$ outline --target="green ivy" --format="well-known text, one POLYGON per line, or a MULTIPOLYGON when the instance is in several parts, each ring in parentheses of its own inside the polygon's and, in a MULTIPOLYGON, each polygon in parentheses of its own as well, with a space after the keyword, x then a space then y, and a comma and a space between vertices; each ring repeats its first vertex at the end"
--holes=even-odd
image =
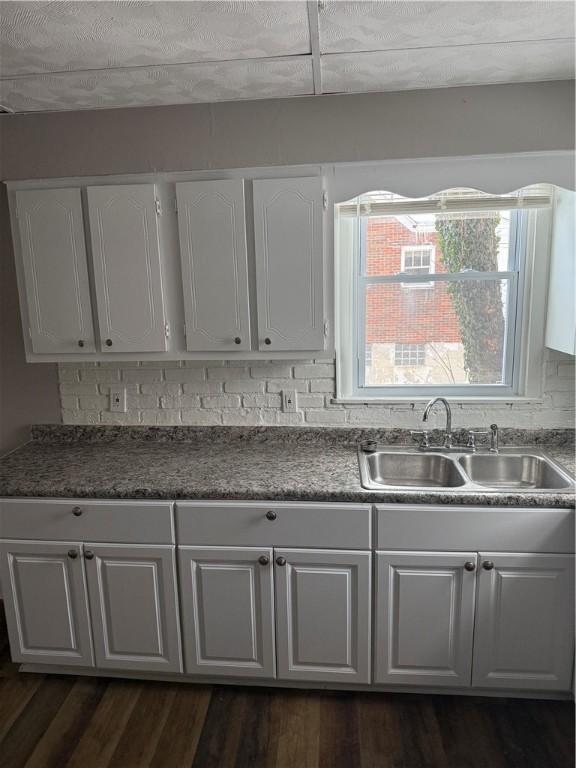
MULTIPOLYGON (((449 282, 448 287, 459 322, 464 351, 464 365, 470 383, 494 383, 500 380, 502 361, 505 320, 503 312, 501 285, 499 281, 474 281, 449 282)), ((499 237, 496 232, 500 219, 499 215, 489 215, 476 218, 455 218, 447 214, 436 216, 436 227, 441 253, 441 261, 448 272, 459 272, 467 270, 488 271, 498 271, 498 253, 499 237)))

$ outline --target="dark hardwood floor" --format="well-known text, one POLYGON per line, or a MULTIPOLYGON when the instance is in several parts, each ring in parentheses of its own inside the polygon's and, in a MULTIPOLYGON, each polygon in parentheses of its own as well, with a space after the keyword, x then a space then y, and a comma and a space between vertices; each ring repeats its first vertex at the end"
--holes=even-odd
POLYGON ((0 768, 292 768, 572 768, 574 764, 574 709, 570 703, 522 700, 392 694, 358 694, 139 682, 79 677, 20 674, 10 661, 3 615, 0 608, 0 768))

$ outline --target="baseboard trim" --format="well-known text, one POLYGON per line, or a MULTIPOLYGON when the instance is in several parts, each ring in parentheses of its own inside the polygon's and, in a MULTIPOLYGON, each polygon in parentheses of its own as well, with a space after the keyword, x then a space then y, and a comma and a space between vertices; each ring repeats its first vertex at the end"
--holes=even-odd
POLYGON ((254 680, 242 678, 227 678, 179 674, 167 675, 147 673, 110 671, 37 664, 22 664, 18 670, 23 673, 67 675, 93 677, 205 685, 232 685, 242 687, 262 687, 284 689, 325 690, 370 693, 403 693, 501 698, 534 699, 568 701, 573 699, 572 692, 502 690, 411 686, 382 686, 362 684, 324 683, 308 683, 304 681, 282 681, 270 679, 262 679, 254 680))

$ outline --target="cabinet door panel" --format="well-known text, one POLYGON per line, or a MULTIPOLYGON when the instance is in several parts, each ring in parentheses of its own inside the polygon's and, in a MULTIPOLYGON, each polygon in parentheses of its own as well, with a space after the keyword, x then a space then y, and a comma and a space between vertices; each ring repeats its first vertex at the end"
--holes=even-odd
POLYGON ((255 180, 253 184, 254 199, 255 240, 257 276, 259 349, 264 350, 321 350, 324 346, 323 289, 322 186, 322 179, 306 178, 255 180))
POLYGON ((370 683, 370 552, 283 549, 275 551, 276 563, 275 567, 277 623, 278 679, 370 683), (278 558, 285 558, 286 565, 278 565, 278 558))
POLYGON ((186 324, 186 342, 188 351, 237 351, 250 349, 250 327, 248 301, 247 257, 244 188, 244 180, 219 180, 181 183, 176 185, 179 230, 186 324))
POLYGON ((94 557, 85 561, 92 614, 96 663, 97 668, 173 672, 182 672, 175 570, 175 547, 108 545, 86 544, 85 555, 93 552, 94 557))
POLYGON ((0 544, 0 571, 4 592, 5 609, 13 661, 86 667, 93 665, 88 608, 80 544, 74 543, 21 542, 5 541, 0 544))
POLYGON ((147 184, 93 187, 87 189, 99 326, 103 353, 166 351, 166 334, 156 207, 155 186, 147 184))
POLYGON ((260 677, 275 678, 273 608, 272 549, 179 547, 180 586, 187 672, 193 674, 260 677), (258 562, 261 556, 268 557, 268 563, 263 565, 258 562))
POLYGON ((20 191, 16 192, 17 212, 22 253, 32 350, 37 353, 68 353, 94 351, 94 338, 80 190, 66 189, 20 191))
POLYGON ((470 686, 474 609, 475 571, 464 570, 464 562, 471 562, 476 566, 477 554, 470 553, 377 552, 377 561, 375 678, 374 682, 438 686, 470 686))
POLYGON ((474 648, 473 682, 474 686, 546 690, 569 690, 572 682, 574 640, 574 556, 559 555, 482 553, 480 557, 481 562, 494 563, 494 568, 487 570, 480 568, 474 648))

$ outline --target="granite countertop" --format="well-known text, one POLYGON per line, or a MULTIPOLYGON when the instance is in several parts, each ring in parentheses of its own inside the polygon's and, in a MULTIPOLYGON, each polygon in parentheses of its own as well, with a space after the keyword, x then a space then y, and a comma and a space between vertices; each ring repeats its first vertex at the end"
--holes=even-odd
MULTIPOLYGON (((361 439, 375 439, 391 445, 411 444, 405 430, 378 430, 271 428, 175 428, 35 427, 30 442, 0 460, 0 497, 121 498, 166 499, 235 499, 433 503, 573 507, 574 495, 564 493, 525 493, 442 490, 426 491, 406 490, 365 491, 360 484, 356 446, 361 439)), ((574 474, 574 430, 503 431, 502 438, 506 444, 527 445, 545 452, 574 474)))

